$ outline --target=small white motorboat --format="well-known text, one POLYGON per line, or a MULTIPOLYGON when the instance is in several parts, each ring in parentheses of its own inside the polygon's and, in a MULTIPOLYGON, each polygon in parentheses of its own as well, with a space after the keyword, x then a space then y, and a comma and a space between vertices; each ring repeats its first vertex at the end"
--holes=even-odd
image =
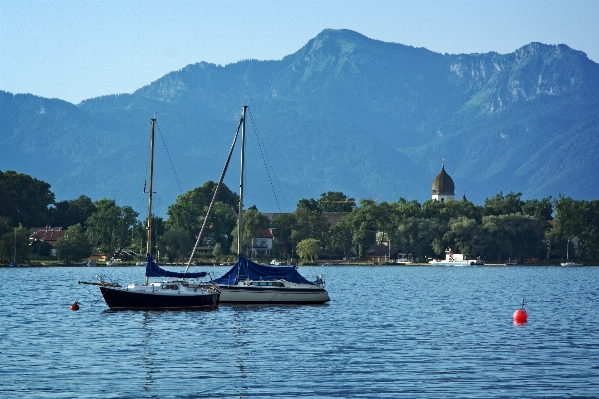
POLYGON ((468 254, 459 254, 453 253, 452 249, 448 248, 445 252, 446 256, 445 260, 434 260, 430 262, 433 266, 449 266, 460 267, 467 266, 484 265, 484 263, 479 256, 475 259, 468 254))

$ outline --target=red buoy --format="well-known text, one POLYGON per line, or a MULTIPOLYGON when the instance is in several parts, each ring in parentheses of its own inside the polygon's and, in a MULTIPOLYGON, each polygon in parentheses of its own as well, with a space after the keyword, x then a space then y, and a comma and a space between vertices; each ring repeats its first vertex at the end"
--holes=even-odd
POLYGON ((518 309, 515 311, 513 316, 514 324, 523 324, 527 322, 527 314, 525 309, 524 308, 524 297, 522 300, 522 305, 521 309, 518 309))
POLYGON ((74 302, 74 303, 70 305, 70 310, 75 311, 79 310, 79 306, 77 301, 74 302))
POLYGON ((516 324, 523 324, 527 322, 527 314, 525 310, 523 309, 519 309, 515 311, 513 317, 515 325, 516 324))

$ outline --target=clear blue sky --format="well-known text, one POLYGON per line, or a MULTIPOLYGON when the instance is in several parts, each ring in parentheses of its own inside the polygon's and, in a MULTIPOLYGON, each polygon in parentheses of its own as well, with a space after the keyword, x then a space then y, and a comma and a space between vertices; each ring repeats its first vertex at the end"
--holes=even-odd
POLYGON ((505 54, 534 41, 550 44, 564 44, 587 53, 590 59, 599 62, 599 0, 562 1, 355 1, 331 0, 155 1, 94 0, 80 1, 52 0, 0 0, 0 89, 16 93, 26 93, 78 103, 85 99, 103 95, 132 92, 169 72, 200 61, 226 65, 244 59, 276 60, 295 52, 325 28, 351 29, 374 39, 426 48, 439 53, 480 53, 494 51, 505 54))

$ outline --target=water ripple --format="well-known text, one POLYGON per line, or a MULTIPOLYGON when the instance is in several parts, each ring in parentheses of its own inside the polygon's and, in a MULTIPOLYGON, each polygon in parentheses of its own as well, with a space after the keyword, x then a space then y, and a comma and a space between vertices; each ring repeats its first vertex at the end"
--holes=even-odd
MULTIPOLYGON (((0 269, 0 397, 55 398, 190 398, 201 397, 224 398, 316 397, 327 398, 516 398, 595 398, 599 396, 598 292, 599 268, 515 267, 502 268, 352 267, 303 267, 300 271, 307 276, 325 273, 332 302, 324 305, 302 306, 224 306, 213 312, 111 312, 75 283, 79 280, 95 280, 95 274, 108 272, 123 283, 139 280, 142 268, 86 268, 0 269), (510 318, 525 296, 529 323, 516 327, 510 318), (80 312, 69 311, 69 304, 76 300, 83 302, 80 312)), ((209 269, 220 275, 225 270, 217 267, 209 269)))

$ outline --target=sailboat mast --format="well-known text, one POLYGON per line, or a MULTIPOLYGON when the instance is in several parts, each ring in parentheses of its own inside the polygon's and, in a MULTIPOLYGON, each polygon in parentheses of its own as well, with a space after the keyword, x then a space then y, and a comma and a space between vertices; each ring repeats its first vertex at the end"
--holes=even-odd
MULTIPOLYGON (((147 231, 147 255, 151 255, 151 249, 152 247, 151 242, 152 224, 151 226, 152 208, 153 182, 153 168, 154 146, 154 132, 156 118, 151 118, 151 130, 150 153, 150 166, 149 185, 148 202, 148 206, 147 231)), ((146 277, 146 286, 149 281, 149 277, 146 277)))
POLYGON ((244 169, 244 158, 245 136, 245 116, 247 107, 245 104, 242 108, 242 126, 241 149, 240 172, 240 196, 238 214, 238 254, 242 253, 241 249, 242 247, 242 223, 243 203, 243 199, 244 169))

